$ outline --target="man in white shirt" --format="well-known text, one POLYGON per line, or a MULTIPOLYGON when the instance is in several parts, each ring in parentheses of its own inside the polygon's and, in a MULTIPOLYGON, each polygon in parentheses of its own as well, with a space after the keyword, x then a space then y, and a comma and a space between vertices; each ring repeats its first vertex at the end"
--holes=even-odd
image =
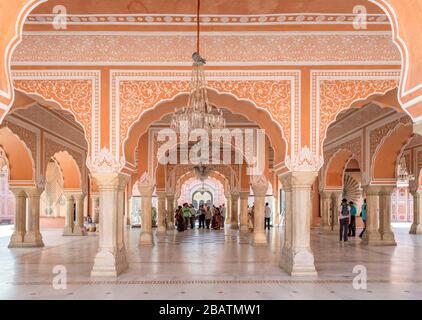
POLYGON ((224 227, 225 222, 226 212, 226 208, 224 202, 221 207, 221 211, 220 209, 221 213, 220 211, 221 215, 222 224, 224 227))
POLYGON ((269 231, 270 229, 270 220, 272 212, 271 213, 271 208, 270 208, 268 203, 266 203, 265 212, 265 222, 264 231, 267 227, 269 231))

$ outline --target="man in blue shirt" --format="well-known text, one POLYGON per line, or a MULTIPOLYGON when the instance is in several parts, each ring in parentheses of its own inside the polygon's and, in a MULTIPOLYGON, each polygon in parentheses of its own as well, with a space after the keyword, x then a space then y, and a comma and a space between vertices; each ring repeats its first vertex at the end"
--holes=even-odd
POLYGON ((361 216, 364 224, 364 228, 360 234, 359 237, 362 238, 364 233, 366 229, 367 210, 366 198, 365 200, 364 198, 364 202, 362 206, 361 216))
POLYGON ((351 201, 349 202, 350 210, 350 220, 349 227, 348 236, 355 237, 356 233, 356 219, 357 209, 353 201, 351 201))

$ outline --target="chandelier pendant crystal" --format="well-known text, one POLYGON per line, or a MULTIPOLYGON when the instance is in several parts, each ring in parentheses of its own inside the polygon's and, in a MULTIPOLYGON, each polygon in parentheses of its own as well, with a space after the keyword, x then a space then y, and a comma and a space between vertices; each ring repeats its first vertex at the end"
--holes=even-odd
POLYGON ((225 121, 222 110, 219 109, 209 103, 207 91, 207 85, 205 77, 204 66, 206 64, 206 60, 202 58, 199 52, 200 44, 199 45, 200 36, 200 18, 199 14, 200 10, 200 0, 198 0, 197 15, 197 51, 192 54, 193 63, 191 79, 189 91, 189 97, 187 105, 176 111, 171 120, 171 128, 179 132, 183 126, 190 131, 196 129, 203 129, 209 131, 213 129, 221 129, 225 127, 225 121))

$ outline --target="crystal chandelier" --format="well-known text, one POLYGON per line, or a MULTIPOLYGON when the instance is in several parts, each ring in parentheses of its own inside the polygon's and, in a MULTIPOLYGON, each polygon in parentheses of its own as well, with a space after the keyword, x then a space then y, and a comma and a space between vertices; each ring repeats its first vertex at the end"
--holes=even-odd
POLYGON ((216 107, 210 104, 208 99, 204 68, 206 61, 200 54, 200 49, 199 38, 200 32, 200 0, 198 0, 197 7, 197 37, 196 41, 197 47, 197 51, 192 55, 193 63, 188 104, 175 112, 171 121, 171 128, 179 132, 182 126, 187 126, 188 131, 195 129, 204 129, 208 131, 215 129, 221 129, 225 127, 225 120, 222 111, 216 107))
POLYGON ((213 170, 212 167, 204 165, 198 165, 193 168, 196 176, 200 181, 205 181, 208 177, 209 173, 213 170))

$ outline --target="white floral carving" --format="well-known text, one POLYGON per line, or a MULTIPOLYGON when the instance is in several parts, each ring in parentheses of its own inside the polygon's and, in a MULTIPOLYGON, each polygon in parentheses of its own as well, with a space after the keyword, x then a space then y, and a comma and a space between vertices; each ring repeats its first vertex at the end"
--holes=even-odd
POLYGON ((318 158, 314 155, 312 151, 308 146, 304 146, 299 152, 291 157, 289 155, 286 159, 286 166, 292 171, 318 171, 322 167, 323 163, 323 158, 318 158))
POLYGON ((94 158, 92 161, 90 156, 87 160, 87 166, 91 172, 97 172, 106 173, 119 172, 123 168, 124 164, 123 158, 117 162, 112 152, 108 148, 104 147, 94 158))
POLYGON ((251 186, 253 191, 254 195, 266 195, 266 193, 268 189, 268 181, 265 175, 255 175, 250 177, 251 186))

